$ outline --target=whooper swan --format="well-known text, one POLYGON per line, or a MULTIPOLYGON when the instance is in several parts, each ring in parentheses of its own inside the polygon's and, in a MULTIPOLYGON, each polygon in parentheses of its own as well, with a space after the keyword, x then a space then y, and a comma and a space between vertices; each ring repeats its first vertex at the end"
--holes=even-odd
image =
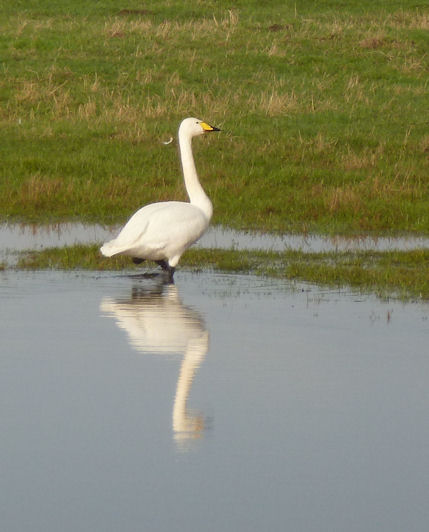
POLYGON ((199 182, 192 152, 191 142, 193 137, 209 132, 221 130, 195 118, 186 118, 181 122, 178 133, 179 146, 185 186, 190 202, 167 201, 150 204, 143 207, 133 214, 116 238, 104 244, 100 249, 103 255, 109 257, 119 254, 130 256, 136 264, 149 260, 156 261, 167 273, 170 281, 172 281, 175 269, 184 251, 201 237, 208 227, 213 211, 212 204, 199 182))

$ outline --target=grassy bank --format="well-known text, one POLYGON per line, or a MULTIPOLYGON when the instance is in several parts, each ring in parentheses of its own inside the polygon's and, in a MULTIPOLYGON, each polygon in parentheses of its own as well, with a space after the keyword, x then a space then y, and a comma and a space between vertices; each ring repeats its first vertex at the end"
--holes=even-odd
MULTIPOLYGON (((419 250, 408 252, 388 252, 306 253, 298 251, 272 252, 194 249, 189 250, 182 258, 179 269, 190 269, 194 271, 207 270, 248 273, 292 280, 305 281, 332 287, 347 287, 368 292, 373 292, 384 297, 390 296, 408 299, 422 299, 429 300, 429 250, 419 250)), ((22 253, 17 267, 21 269, 54 269, 121 270, 150 271, 151 267, 158 269, 152 262, 136 268, 128 257, 103 258, 99 253, 97 246, 78 246, 67 248, 52 248, 37 252, 22 253)))
POLYGON ((124 221, 138 206, 151 201, 185 198, 175 144, 161 144, 176 132, 180 119, 193 114, 223 128, 217 138, 198 139, 194 144, 199 175, 214 203, 214 222, 238 228, 329 233, 398 232, 429 233, 428 153, 429 137, 427 84, 429 11, 425 3, 417 1, 286 2, 277 0, 271 2, 208 0, 185 3, 173 0, 126 1, 102 0, 97 2, 32 0, 3 3, 0 14, 0 122, 2 130, 2 154, 0 160, 0 220, 48 221, 75 219, 107 223, 124 221))

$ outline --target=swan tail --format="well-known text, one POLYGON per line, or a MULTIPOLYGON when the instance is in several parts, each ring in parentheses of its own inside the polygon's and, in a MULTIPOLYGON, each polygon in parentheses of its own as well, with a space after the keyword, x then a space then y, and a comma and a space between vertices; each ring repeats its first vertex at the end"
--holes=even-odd
POLYGON ((100 252, 105 256, 107 257, 111 257, 121 252, 121 248, 120 250, 115 244, 114 240, 111 241, 106 243, 100 248, 100 252))

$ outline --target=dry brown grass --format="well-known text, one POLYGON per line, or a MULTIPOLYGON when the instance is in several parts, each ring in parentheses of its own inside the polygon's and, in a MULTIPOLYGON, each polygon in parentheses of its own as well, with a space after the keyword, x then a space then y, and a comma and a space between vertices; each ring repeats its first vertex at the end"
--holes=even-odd
POLYGON ((421 151, 427 154, 428 158, 428 163, 429 161, 429 134, 423 137, 420 142, 420 147, 421 151))
POLYGON ((335 213, 339 211, 350 211, 350 210, 356 214, 361 211, 361 197, 358 190, 352 186, 347 185, 340 187, 336 187, 330 190, 324 197, 324 203, 327 209, 331 213, 335 213))
POLYGON ((269 116, 278 116, 292 111, 296 111, 298 107, 298 100, 294 91, 288 92, 280 92, 274 89, 271 91, 265 91, 257 95, 253 95, 249 100, 249 106, 252 111, 259 111, 269 116))
POLYGON ((133 33, 145 33, 153 31, 153 25, 150 19, 128 20, 123 18, 115 17, 110 19, 105 22, 103 30, 104 34, 108 39, 113 38, 117 38, 124 37, 128 34, 133 33))
POLYGON ((383 47, 386 43, 385 37, 383 36, 372 36, 361 40, 358 45, 362 48, 373 49, 378 49, 383 47))
POLYGON ((21 184, 19 196, 20 200, 23 204, 40 205, 48 203, 54 197, 66 195, 69 195, 74 186, 70 183, 67 184, 64 180, 57 178, 49 178, 39 174, 35 174, 21 184))
MULTIPOLYGON (((14 88, 13 95, 6 105, 7 115, 11 118, 15 120, 18 116, 22 118, 23 109, 30 108, 33 115, 37 113, 41 107, 50 108, 52 117, 69 117, 71 113, 71 108, 73 104, 73 100, 69 86, 69 81, 63 78, 71 75, 67 72, 60 72, 55 66, 51 66, 46 73, 36 73, 31 79, 19 78, 13 80, 14 88), (58 81, 59 77, 63 80, 58 81)), ((2 81, 6 85, 13 82, 6 77, 2 81)))
MULTIPOLYGON (((402 174, 391 181, 380 176, 368 177, 360 182, 355 184, 345 184, 340 187, 324 188, 323 201, 325 206, 329 212, 334 213, 341 211, 346 212, 353 212, 357 214, 364 211, 364 205, 368 205, 368 201, 380 201, 387 197, 392 199, 395 197, 406 198, 413 200, 420 198, 422 193, 420 187, 402 174)), ((313 194, 320 194, 321 190, 316 187, 313 191, 313 194)))
POLYGON ((399 10, 387 16, 385 24, 395 28, 404 29, 412 29, 429 30, 429 13, 424 11, 414 12, 399 10))
POLYGON ((370 87, 367 83, 363 82, 358 74, 352 74, 348 80, 345 87, 344 97, 345 103, 351 103, 354 107, 357 103, 362 104, 369 105, 372 98, 376 90, 376 85, 372 84, 370 87))
POLYGON ((226 12, 225 16, 218 20, 215 16, 196 20, 182 21, 166 20, 156 25, 149 17, 145 18, 133 19, 128 19, 120 16, 112 17, 105 22, 103 30, 105 37, 110 38, 118 38, 134 33, 145 34, 165 41, 174 39, 180 34, 186 34, 191 41, 203 38, 207 34, 216 34, 223 33, 225 40, 228 40, 232 33, 237 28, 239 21, 238 11, 231 9, 226 12))
POLYGON ((349 146, 347 147, 347 151, 341 155, 340 161, 342 166, 345 170, 369 169, 377 166, 377 164, 384 155, 385 151, 385 143, 381 143, 375 148, 365 147, 358 152, 354 150, 349 146))

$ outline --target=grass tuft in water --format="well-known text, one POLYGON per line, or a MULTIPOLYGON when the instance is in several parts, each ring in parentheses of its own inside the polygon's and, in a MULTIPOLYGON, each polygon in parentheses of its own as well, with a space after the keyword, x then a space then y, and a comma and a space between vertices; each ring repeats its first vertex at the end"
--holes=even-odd
MULTIPOLYGON (((292 280, 304 281, 339 288, 345 287, 372 292, 384 297, 397 297, 405 299, 429 299, 429 250, 374 252, 366 251, 348 252, 307 253, 299 251, 271 252, 255 251, 218 250, 191 248, 182 258, 180 267, 196 271, 211 270, 215 271, 248 273, 292 280)), ((109 259, 101 256, 97 246, 86 246, 80 245, 67 248, 52 248, 37 252, 22 252, 17 267, 21 269, 62 269, 119 270, 130 269, 142 271, 156 266, 152 263, 136 267, 128 257, 116 257, 109 259)))
POLYGON ((41 251, 24 251, 19 254, 19 258, 16 264, 16 268, 30 270, 49 269, 72 270, 76 269, 89 270, 121 270, 127 268, 132 268, 133 264, 129 258, 122 256, 113 257, 107 260, 99 251, 99 245, 76 245, 68 247, 57 247, 47 248, 41 251))

